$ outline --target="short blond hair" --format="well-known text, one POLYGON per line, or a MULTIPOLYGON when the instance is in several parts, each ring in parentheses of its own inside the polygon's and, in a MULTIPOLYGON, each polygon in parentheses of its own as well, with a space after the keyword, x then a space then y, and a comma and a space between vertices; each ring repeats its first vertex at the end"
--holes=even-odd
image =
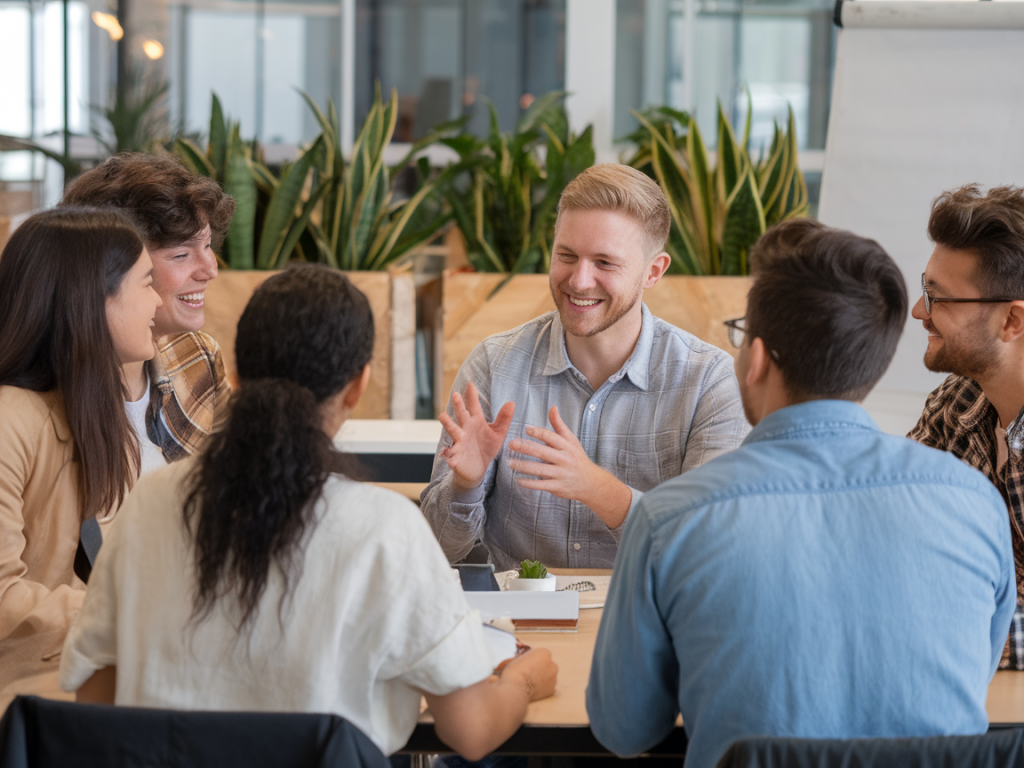
POLYGON ((606 162, 588 168, 567 185, 560 197, 557 213, 556 225, 565 210, 606 210, 624 213, 637 221, 646 233, 645 251, 649 258, 662 251, 668 238, 671 224, 671 217, 666 197, 657 183, 641 172, 629 166, 606 162))

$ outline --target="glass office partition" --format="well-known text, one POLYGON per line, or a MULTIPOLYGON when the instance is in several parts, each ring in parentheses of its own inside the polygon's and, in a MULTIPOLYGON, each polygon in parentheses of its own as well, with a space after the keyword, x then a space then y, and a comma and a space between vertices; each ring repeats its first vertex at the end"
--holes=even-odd
POLYGON ((617 0, 618 26, 615 132, 620 137, 632 131, 636 123, 629 111, 663 103, 695 114, 707 143, 715 144, 716 101, 720 101, 736 125, 745 119, 748 91, 753 107, 752 146, 758 146, 771 138, 773 122, 787 120, 788 106, 794 110, 801 149, 824 149, 827 124, 835 33, 831 20, 832 0, 617 0))
POLYGON ((213 92, 217 94, 226 115, 240 122, 243 137, 257 137, 265 144, 296 145, 313 138, 319 131, 315 119, 299 94, 300 88, 323 106, 331 98, 337 106, 340 100, 340 3, 335 0, 320 2, 235 2, 231 0, 193 0, 169 5, 170 80, 172 116, 187 129, 207 132, 213 92))
MULTIPOLYGON (((58 152, 64 151, 73 135, 88 135, 96 124, 93 107, 104 100, 109 57, 112 50, 107 34, 90 23, 91 3, 73 0, 66 3, 53 0, 0 0, 0 72, 4 73, 0 93, 0 134, 37 141, 58 152)), ((21 151, 1 151, 0 160, 0 216, 23 213, 25 207, 36 207, 59 195, 60 187, 56 182, 51 192, 43 193, 42 186, 46 165, 40 154, 21 151), (25 190, 30 190, 31 203, 19 202, 12 210, 11 183, 18 185, 18 201, 25 190)))
POLYGON ((471 131, 483 136, 489 127, 488 99, 494 104, 502 130, 510 130, 521 113, 535 97, 564 87, 565 0, 359 0, 357 7, 356 123, 360 124, 369 110, 375 82, 379 81, 386 93, 397 88, 401 105, 395 140, 408 142, 424 135, 435 125, 467 114, 471 131))

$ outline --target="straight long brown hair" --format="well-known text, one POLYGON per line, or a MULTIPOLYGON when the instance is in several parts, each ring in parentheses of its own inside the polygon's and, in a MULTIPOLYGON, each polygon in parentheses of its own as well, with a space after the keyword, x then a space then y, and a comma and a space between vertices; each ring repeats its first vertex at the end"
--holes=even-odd
POLYGON ((106 314, 106 298, 116 295, 124 277, 140 257, 144 245, 135 227, 117 211, 77 208, 59 208, 39 213, 26 220, 12 235, 0 257, 0 383, 39 392, 58 391, 82 470, 83 518, 117 508, 139 473, 140 460, 137 437, 124 408, 126 393, 106 314))

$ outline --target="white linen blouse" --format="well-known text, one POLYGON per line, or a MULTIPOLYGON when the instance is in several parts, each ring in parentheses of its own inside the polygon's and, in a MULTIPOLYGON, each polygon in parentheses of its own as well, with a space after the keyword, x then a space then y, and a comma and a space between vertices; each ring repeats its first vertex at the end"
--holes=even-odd
POLYGON ((221 599, 203 621, 192 621, 195 572, 192 541, 184 525, 182 509, 194 458, 155 471, 138 482, 107 534, 90 579, 83 607, 65 642, 60 671, 62 688, 72 692, 102 667, 117 665, 116 704, 181 709, 330 712, 350 720, 388 755, 402 747, 411 735, 419 714, 420 690, 440 696, 481 681, 493 671, 478 612, 469 609, 446 559, 418 508, 399 494, 332 474, 315 509, 316 523, 306 538, 302 570, 287 598, 282 573, 273 566, 250 634, 238 634, 240 612, 232 599, 221 599))

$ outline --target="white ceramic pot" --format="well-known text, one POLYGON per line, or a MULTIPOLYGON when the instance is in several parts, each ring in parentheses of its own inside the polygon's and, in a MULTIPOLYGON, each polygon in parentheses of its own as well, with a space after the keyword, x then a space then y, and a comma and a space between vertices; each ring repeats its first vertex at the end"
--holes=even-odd
POLYGON ((509 579, 507 589, 511 591, 556 591, 556 575, 548 573, 546 577, 541 579, 529 579, 517 577, 509 579))

